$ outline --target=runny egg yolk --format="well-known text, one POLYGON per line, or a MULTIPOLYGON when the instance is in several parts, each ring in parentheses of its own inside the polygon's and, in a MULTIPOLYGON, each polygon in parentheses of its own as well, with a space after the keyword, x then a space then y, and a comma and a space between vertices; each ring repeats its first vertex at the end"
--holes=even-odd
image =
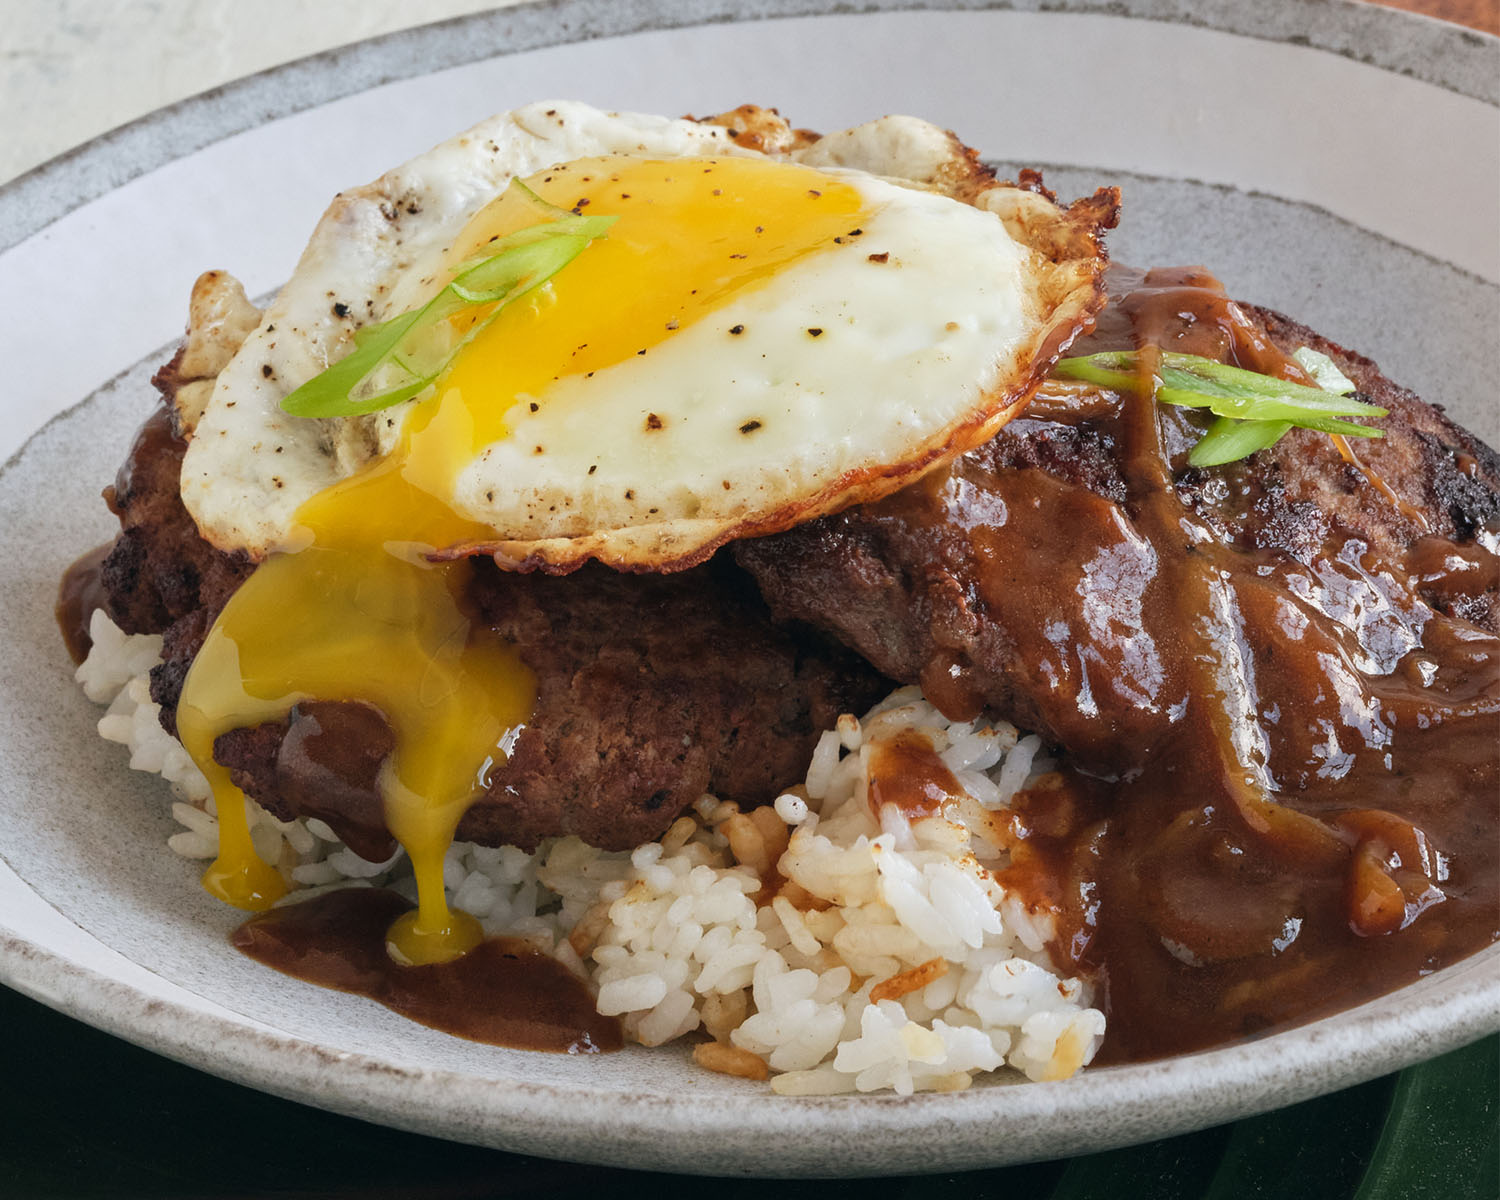
MULTIPOLYGON (((271 555, 235 593, 206 638, 185 683, 177 713, 178 735, 212 786, 219 818, 219 855, 202 878, 209 892, 241 908, 267 909, 288 890, 281 868, 260 860, 251 841, 243 794, 213 756, 214 739, 230 730, 282 719, 297 703, 313 699, 366 702, 379 710, 393 729, 396 746, 379 779, 387 826, 412 859, 420 903, 390 931, 392 951, 413 964, 445 961, 472 947, 482 934, 475 918, 449 909, 443 893, 442 862, 464 811, 486 789, 488 773, 532 714, 536 682, 516 651, 486 625, 468 598, 469 562, 430 563, 432 549, 490 539, 496 532, 464 517, 453 508, 454 479, 482 448, 508 435, 503 416, 523 397, 542 397, 555 380, 596 371, 640 354, 845 232, 862 216, 863 200, 855 186, 804 167, 752 158, 651 160, 616 157, 578 160, 526 181, 542 198, 562 208, 619 217, 606 239, 596 241, 546 285, 507 307, 463 350, 430 395, 413 403, 394 452, 305 502, 297 514, 299 548, 271 555)), ((535 208, 507 193, 478 213, 447 255, 450 268, 480 252, 488 242, 535 222, 535 208)))

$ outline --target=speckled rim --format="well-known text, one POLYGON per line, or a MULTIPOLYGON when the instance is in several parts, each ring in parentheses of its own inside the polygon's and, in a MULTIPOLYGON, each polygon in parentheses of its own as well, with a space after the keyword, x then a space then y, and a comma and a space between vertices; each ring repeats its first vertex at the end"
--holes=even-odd
POLYGON ((304 58, 207 91, 119 127, 28 172, 0 188, 0 252, 7 250, 72 210, 142 174, 248 128, 387 83, 427 73, 435 62, 453 66, 550 46, 695 25, 787 17, 922 10, 945 11, 999 10, 1120 16, 1195 26, 1247 37, 1319 49, 1492 104, 1500 104, 1500 39, 1452 24, 1358 0, 1126 0, 746 0, 532 0, 526 3, 403 31, 304 58))
MULTIPOLYGON (((1255 1043, 1118 1070, 1100 1069, 1064 1083, 923 1097, 915 1129, 911 1104, 889 1095, 748 1105, 733 1098, 639 1096, 522 1082, 477 1089, 473 1077, 348 1054, 139 992, 131 986, 0 928, 0 978, 30 996, 153 1051, 284 1097, 383 1123, 539 1154, 660 1169, 780 1175, 845 1175, 894 1170, 952 1170, 1113 1146, 1208 1125, 1326 1091, 1334 1075, 1344 1086, 1440 1053, 1500 1028, 1500 946, 1410 988, 1272 1039, 1299 1052, 1269 1070, 1255 1043), (1141 1100, 1142 1089, 1173 1094, 1172 1121, 1141 1100), (876 1167, 861 1164, 856 1144, 879 1137, 885 1151, 876 1167), (1018 1152, 985 1138, 997 1120, 1015 1133, 1018 1152), (772 1162, 764 1157, 768 1138, 780 1139, 772 1162), (796 1137, 812 1124, 821 1140, 796 1137), (1373 1045, 1400 1049, 1371 1056, 1373 1045)), ((1021 0, 1017 3, 802 0, 541 0, 392 35, 288 64, 179 103, 105 135, 0 188, 0 251, 16 245, 82 204, 171 161, 257 124, 431 70, 548 46, 714 22, 879 11, 993 9, 1130 16, 1314 47, 1496 105, 1500 100, 1500 39, 1352 0, 1278 0, 1248 7, 1231 0, 1021 0)))
POLYGON ((1209 1126, 1278 1104, 1291 1104, 1328 1091, 1329 1069, 1345 1063, 1339 1077, 1346 1086, 1428 1059, 1500 1029, 1500 945, 1389 997, 1276 1036, 1279 1043, 1297 1042, 1304 1053, 1272 1075, 1252 1043, 1125 1068, 1100 1068, 1059 1084, 1027 1084, 921 1098, 920 1120, 913 1121, 911 1102, 891 1095, 776 1100, 770 1105, 747 1105, 742 1098, 638 1096, 518 1081, 476 1090, 473 1078, 446 1070, 418 1069, 236 1024, 169 1001, 145 1000, 130 986, 100 976, 0 930, 0 962, 10 986, 152 1051, 276 1095, 353 1116, 439 1136, 455 1137, 455 1122, 467 1130, 464 1140, 551 1157, 680 1172, 792 1177, 827 1177, 968 1169, 1111 1148, 1209 1126), (1170 1091, 1175 1108, 1170 1122, 1140 1096, 1146 1092, 1170 1091), (1395 1039, 1402 1049, 1373 1062, 1368 1049, 1395 1039), (870 1166, 861 1147, 879 1139, 880 1161, 870 1166), (986 1139, 986 1131, 1003 1127, 1014 1144, 986 1139), (1411 1003, 1420 989, 1440 995, 1434 1004, 1411 1003))

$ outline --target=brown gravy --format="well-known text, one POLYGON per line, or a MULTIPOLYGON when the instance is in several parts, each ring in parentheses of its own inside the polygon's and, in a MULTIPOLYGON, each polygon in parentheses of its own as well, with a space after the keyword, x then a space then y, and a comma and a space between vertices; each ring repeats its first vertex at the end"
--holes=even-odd
POLYGON ((945 802, 960 795, 963 789, 926 737, 913 731, 903 731, 891 737, 872 743, 869 764, 869 805, 877 817, 883 805, 892 804, 910 821, 941 813, 945 802))
MULTIPOLYGON (((1100 1061, 1136 1061, 1223 1044, 1349 1007, 1430 973, 1500 939, 1500 639, 1467 621, 1435 611, 1417 593, 1495 587, 1497 559, 1482 547, 1428 536, 1384 562, 1357 535, 1338 534, 1307 561, 1232 544, 1178 494, 1178 472, 1199 426, 1142 392, 1116 396, 1049 396, 1022 421, 1089 422, 1120 468, 1113 497, 1030 468, 993 470, 971 457, 883 504, 881 511, 940 531, 950 554, 965 560, 977 602, 1016 643, 1046 721, 1070 751, 1077 769, 1019 800, 1012 822, 1013 862, 1001 882, 1060 915, 1059 968, 1090 974, 1101 986, 1110 1026, 1100 1061)), ((1159 345, 1290 378, 1301 376, 1205 271, 1137 275, 1076 354, 1159 345)), ((955 670, 934 702, 969 716, 975 707, 955 670)))
POLYGON ((107 543, 83 555, 68 568, 61 581, 54 610, 68 653, 75 664, 81 664, 92 647, 90 624, 93 611, 104 606, 106 595, 101 573, 103 561, 112 548, 112 543, 107 543))
POLYGON ((279 908, 252 918, 233 932, 232 944, 254 960, 308 983, 368 997, 416 1022, 473 1041, 524 1049, 579 1054, 618 1050, 623 1042, 618 1020, 598 1015, 587 987, 561 964, 516 939, 491 938, 461 957, 442 965, 410 967, 397 964, 386 951, 386 932, 394 920, 413 906, 395 892, 379 889, 349 889, 279 908))

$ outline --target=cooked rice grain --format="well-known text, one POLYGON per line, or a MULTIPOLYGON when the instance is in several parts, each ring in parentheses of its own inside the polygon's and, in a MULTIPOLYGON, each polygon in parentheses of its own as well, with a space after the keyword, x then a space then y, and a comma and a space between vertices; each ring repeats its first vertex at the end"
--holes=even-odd
MULTIPOLYGON (((949 722, 913 687, 898 689, 861 719, 847 713, 817 742, 804 784, 750 813, 706 795, 662 837, 627 854, 597 850, 572 837, 546 842, 534 853, 456 843, 448 852, 443 876, 452 903, 477 916, 488 933, 525 937, 590 981, 601 1014, 619 1016, 628 1038, 653 1047, 696 1032, 714 1039, 695 1048, 694 1059, 709 1069, 754 1080, 772 1072, 772 1090, 789 1095, 957 1090, 1006 1064, 1034 1080, 1063 1079, 1091 1061, 1105 1029, 1085 982, 1055 975, 1045 950, 1052 919, 1002 890, 989 869, 1005 863, 1004 848, 988 840, 988 811, 1004 808, 1043 765, 1041 740, 1000 722, 949 722), (912 821, 891 806, 872 813, 868 796, 870 744, 911 729, 924 735, 966 792, 940 816, 912 821), (764 878, 786 880, 775 896, 761 897, 764 878)), ((130 766, 165 776, 177 797, 171 810, 184 829, 167 842, 176 853, 201 860, 215 854, 218 825, 207 783, 179 744, 161 729, 149 692, 148 670, 160 659, 160 637, 126 636, 98 611, 90 624, 95 647, 76 674, 89 697, 108 706, 99 733, 130 748, 130 766)), ((255 847, 296 885, 285 902, 296 902, 338 887, 387 886, 415 895, 402 852, 377 865, 355 855, 320 821, 281 822, 247 801, 255 847)))

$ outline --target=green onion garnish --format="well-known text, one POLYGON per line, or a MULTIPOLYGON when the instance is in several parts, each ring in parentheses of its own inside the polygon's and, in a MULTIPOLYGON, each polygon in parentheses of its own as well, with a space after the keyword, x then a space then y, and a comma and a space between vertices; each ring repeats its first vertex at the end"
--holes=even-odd
MULTIPOLYGON (((1293 426, 1346 436, 1383 437, 1383 431, 1340 418, 1353 416, 1370 418, 1385 417, 1388 410, 1346 395, 1355 388, 1326 357, 1304 349, 1296 360, 1324 386, 1311 387, 1242 369, 1194 355, 1161 352, 1153 380, 1156 399, 1167 404, 1207 409, 1219 418, 1188 454, 1191 467, 1215 466, 1242 458, 1273 445, 1293 426)), ((1134 391, 1140 385, 1136 352, 1107 352, 1060 360, 1053 369, 1056 376, 1093 383, 1119 391, 1134 391)))
POLYGON ((512 181, 510 188, 524 196, 544 220, 488 244, 482 253, 458 265, 449 284, 423 307, 356 331, 354 350, 282 399, 281 409, 293 416, 318 418, 355 416, 377 411, 412 398, 430 387, 463 347, 493 321, 505 305, 546 282, 614 224, 615 216, 582 216, 547 203, 518 181, 512 181), (466 309, 492 305, 459 336, 448 320, 466 309))

